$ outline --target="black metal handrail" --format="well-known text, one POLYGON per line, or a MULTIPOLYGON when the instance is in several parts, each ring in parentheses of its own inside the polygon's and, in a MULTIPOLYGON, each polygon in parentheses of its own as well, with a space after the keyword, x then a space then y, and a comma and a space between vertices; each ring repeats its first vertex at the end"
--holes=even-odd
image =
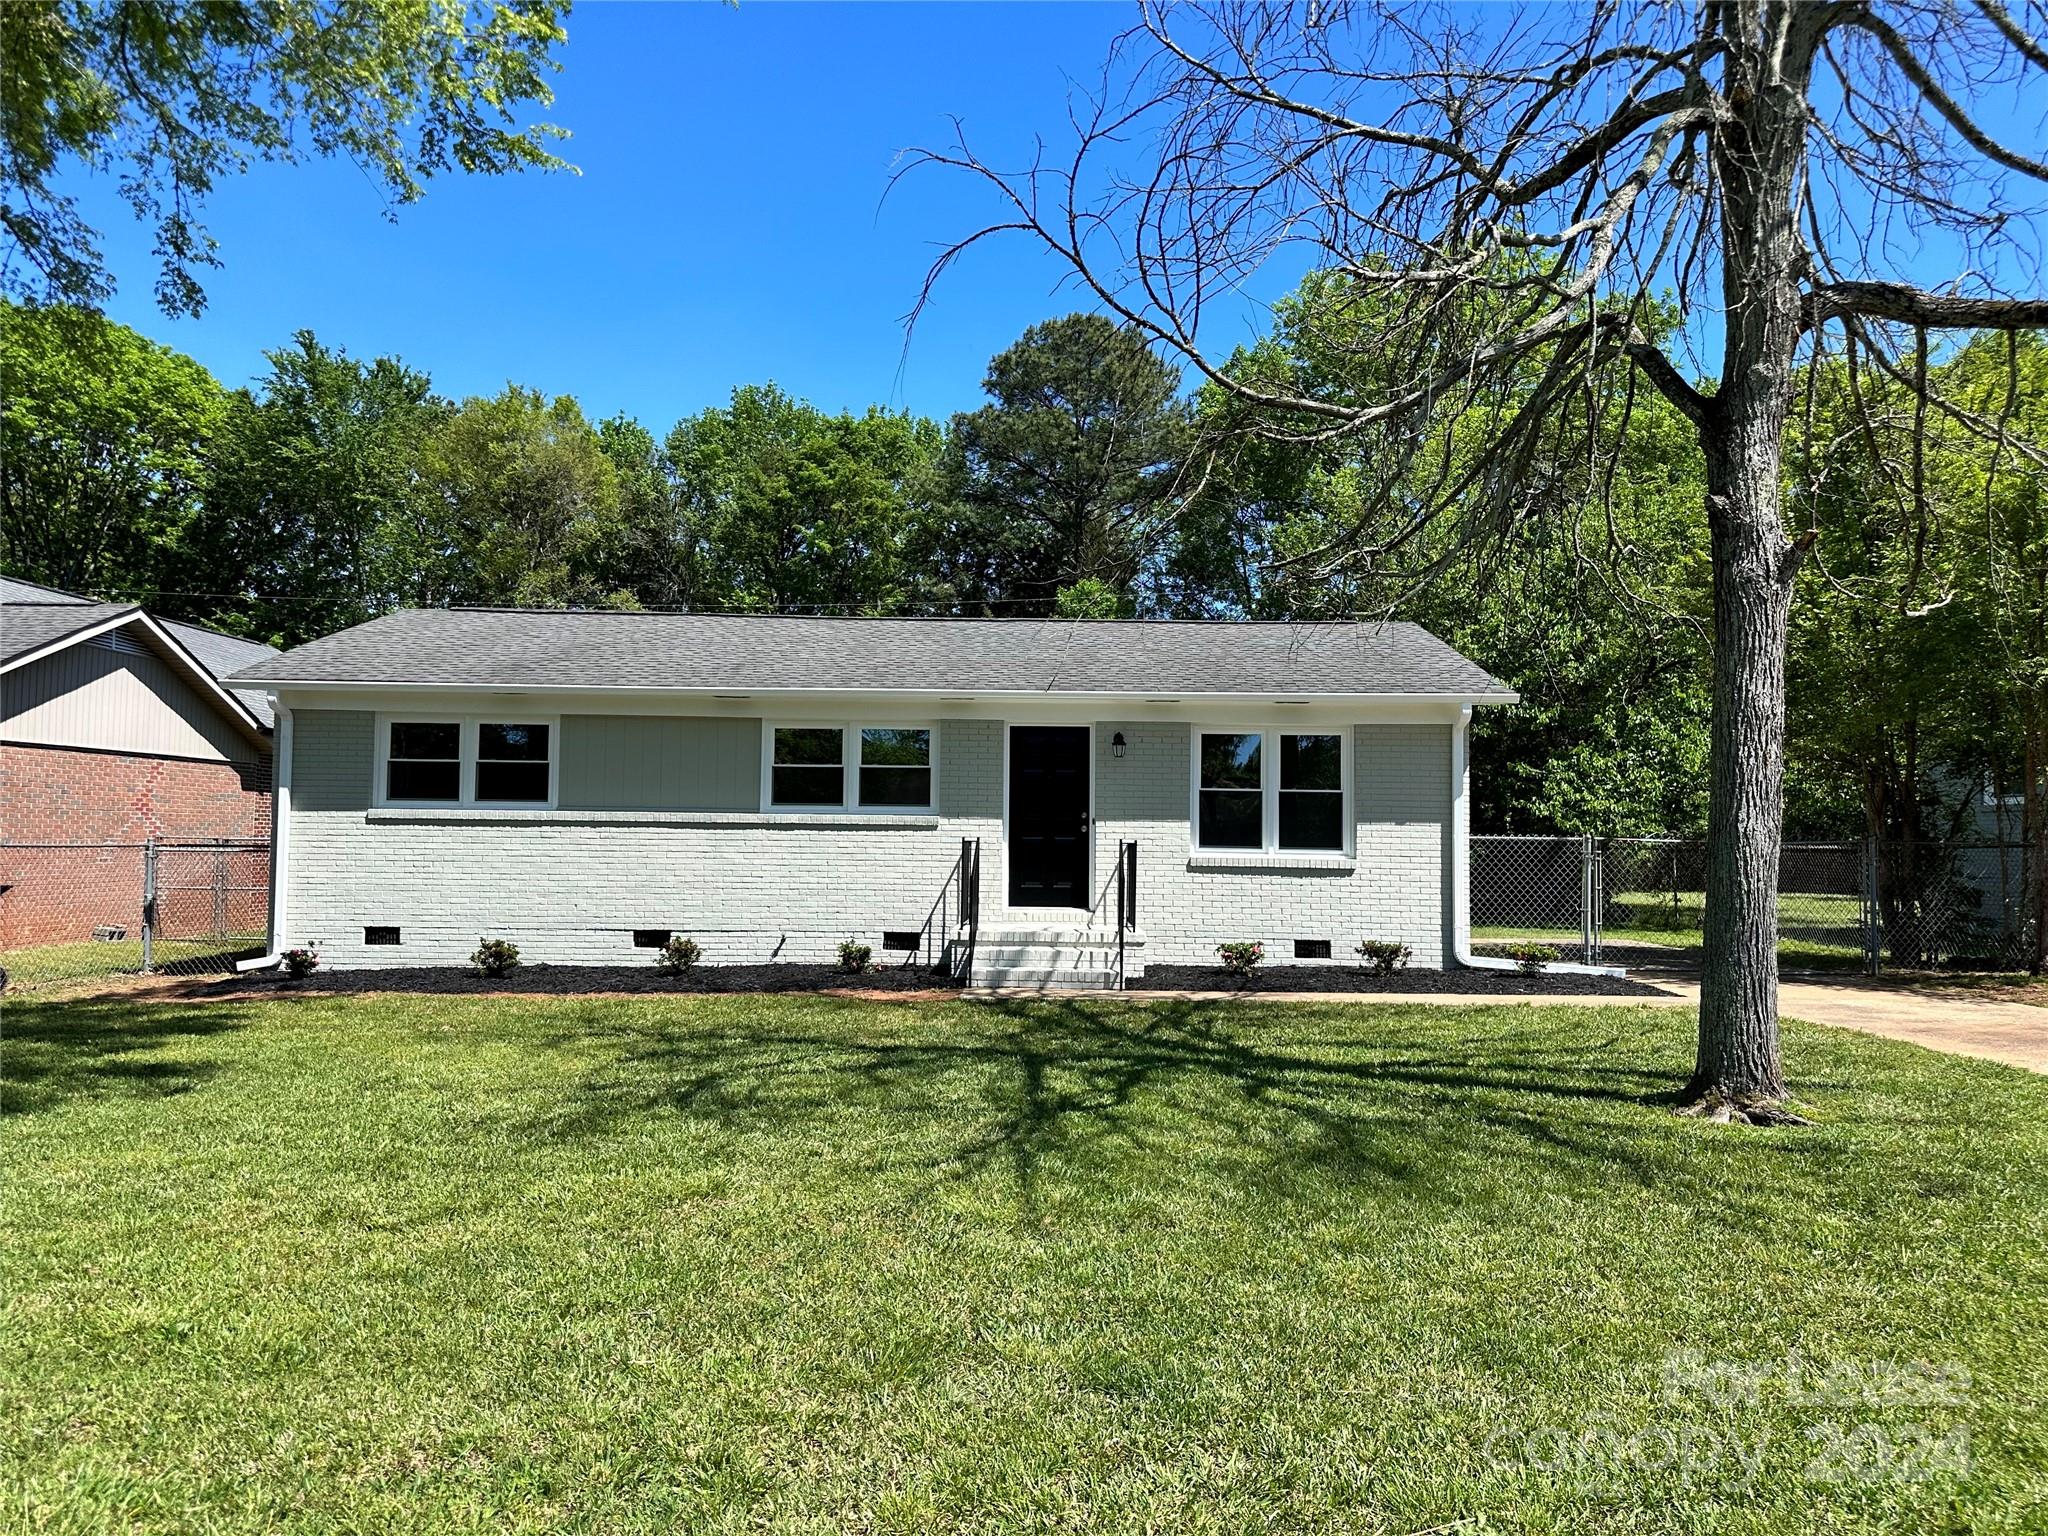
POLYGON ((1116 876, 1117 943, 1117 983, 1119 989, 1128 989, 1126 962, 1126 932, 1137 925, 1137 862, 1138 844, 1132 840, 1119 841, 1116 876))
POLYGON ((959 973, 971 982, 978 935, 980 908, 980 866, 981 844, 979 838, 963 838, 959 863, 961 917, 967 931, 963 964, 959 973))

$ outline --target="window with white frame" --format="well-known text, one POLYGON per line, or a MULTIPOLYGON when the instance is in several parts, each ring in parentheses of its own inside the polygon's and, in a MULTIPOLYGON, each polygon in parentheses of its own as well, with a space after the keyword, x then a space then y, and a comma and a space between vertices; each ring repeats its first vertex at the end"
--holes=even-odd
POLYGON ((1348 811, 1344 769, 1345 747, 1341 732, 1199 731, 1196 737, 1194 800, 1194 846, 1207 851, 1344 853, 1348 811))
POLYGON ((772 725, 769 729, 768 805, 777 809, 928 810, 934 805, 934 733, 928 725, 772 725))
POLYGON ((474 784, 476 802, 490 804, 546 804, 550 798, 550 763, 551 731, 548 723, 482 721, 478 722, 474 784))
POLYGON ((384 796, 389 801, 422 804, 458 804, 462 797, 462 723, 458 721, 393 721, 387 722, 387 746, 384 769, 384 796))
POLYGON ((553 801, 553 721, 453 718, 388 719, 380 723, 382 800, 385 804, 407 806, 550 806, 553 801))

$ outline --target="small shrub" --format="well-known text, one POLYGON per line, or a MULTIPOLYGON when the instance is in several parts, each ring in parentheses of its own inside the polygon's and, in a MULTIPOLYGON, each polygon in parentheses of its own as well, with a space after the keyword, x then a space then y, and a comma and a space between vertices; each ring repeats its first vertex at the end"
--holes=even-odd
POLYGON ((518 945, 507 940, 480 938, 479 946, 469 959, 481 976, 502 977, 521 965, 518 945))
POLYGON ((1411 948, 1395 940, 1365 939, 1357 947, 1356 952, 1361 958, 1361 966, 1373 976, 1385 977, 1404 967, 1413 954, 1411 948))
POLYGON ((1545 966, 1560 959, 1560 952, 1553 946, 1537 943, 1520 943, 1508 947, 1507 954, 1516 962, 1518 970, 1524 974, 1533 975, 1541 974, 1545 966))
POLYGON ((841 971, 850 974, 862 974, 877 969, 872 962, 872 948, 849 937, 838 945, 838 966, 841 971))
POLYGON ((320 957, 317 950, 309 948, 292 948, 282 952, 280 957, 285 976, 291 980, 303 979, 320 967, 320 957))
POLYGON ((1256 941, 1239 941, 1219 944, 1216 948, 1224 970, 1229 975, 1247 977, 1252 976, 1263 959, 1263 944, 1256 941))
POLYGON ((687 975, 702 957, 701 945, 686 935, 674 935, 656 952, 655 965, 669 975, 687 975))

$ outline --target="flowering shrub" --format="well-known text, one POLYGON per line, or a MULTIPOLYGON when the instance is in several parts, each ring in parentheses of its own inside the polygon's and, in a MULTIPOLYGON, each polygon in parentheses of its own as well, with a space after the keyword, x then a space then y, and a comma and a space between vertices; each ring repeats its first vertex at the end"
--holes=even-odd
POLYGON ((1263 959, 1263 944, 1255 941, 1221 943, 1216 948, 1226 974, 1250 977, 1263 959))
POLYGON ((840 971, 852 974, 861 974, 873 970, 871 946, 863 944, 849 937, 838 945, 838 963, 840 971))
POLYGON ((501 977, 520 966, 519 947, 510 941, 499 939, 480 938, 479 946, 470 958, 472 964, 482 976, 501 977))
POLYGON ((303 979, 317 969, 320 963, 318 951, 310 948, 294 948, 283 951, 280 956, 285 975, 292 980, 303 979))
POLYGON ((1404 967, 1412 953, 1410 947, 1395 940, 1365 939, 1355 949, 1360 958, 1362 967, 1374 976, 1385 977, 1404 967))
POLYGON ((664 972, 671 975, 687 975, 701 958, 701 946, 690 937, 683 935, 674 935, 656 952, 655 963, 664 972))
POLYGON ((1542 973, 1546 964, 1560 960, 1559 951, 1552 946, 1538 943, 1520 943, 1508 947, 1508 955, 1516 961, 1518 970, 1525 974, 1533 975, 1542 973))

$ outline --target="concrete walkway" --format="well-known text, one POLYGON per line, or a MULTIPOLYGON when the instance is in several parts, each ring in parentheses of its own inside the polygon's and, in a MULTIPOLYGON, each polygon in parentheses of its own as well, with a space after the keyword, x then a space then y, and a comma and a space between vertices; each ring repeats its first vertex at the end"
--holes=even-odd
MULTIPOLYGON (((1920 990, 1847 976, 1838 980, 1787 980, 1780 984, 1780 1010, 1785 1017, 1912 1042, 1937 1050, 1995 1061, 2048 1074, 2048 1008, 2017 1002, 1977 997, 1963 991, 1920 990)), ((1310 1002, 1366 1001, 1375 1003, 1480 1006, 1650 1006, 1696 1010, 1700 994, 1697 980, 1632 972, 1635 978, 1662 989, 1662 996, 1504 996, 1496 994, 1383 994, 1367 996, 1322 993, 1148 992, 1135 990, 1121 995, 1132 1000, 1172 998, 1310 1002)))

